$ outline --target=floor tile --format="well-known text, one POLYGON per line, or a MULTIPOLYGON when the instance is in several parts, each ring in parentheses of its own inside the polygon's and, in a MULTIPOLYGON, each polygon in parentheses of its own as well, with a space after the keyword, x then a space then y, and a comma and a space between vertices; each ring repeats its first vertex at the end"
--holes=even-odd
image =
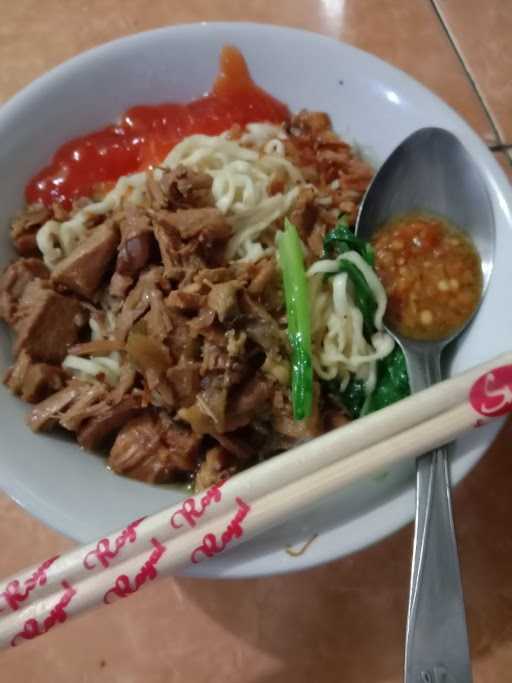
POLYGON ((59 0, 46 0, 42 12, 38 0, 23 0, 19 2, 4 4, 0 26, 0 102, 48 69, 81 51, 120 36, 169 24, 208 20, 239 20, 267 22, 303 28, 333 36, 369 51, 403 69, 438 94, 453 107, 489 142, 494 142, 494 133, 487 117, 455 54, 430 2, 426 0, 301 0, 283 0, 276 4, 259 0, 238 4, 225 0, 189 0, 185 3, 174 0, 156 0, 143 4, 138 0, 125 0, 121 12, 118 0, 91 0, 79 3, 63 3, 59 0))
POLYGON ((509 0, 433 0, 481 96, 493 119, 503 142, 512 142, 512 51, 510 44, 512 33, 512 6, 509 0))

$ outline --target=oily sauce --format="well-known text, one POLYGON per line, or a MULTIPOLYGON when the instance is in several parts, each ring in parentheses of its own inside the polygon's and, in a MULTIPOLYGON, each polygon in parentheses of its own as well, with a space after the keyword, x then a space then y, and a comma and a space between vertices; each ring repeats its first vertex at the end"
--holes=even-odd
POLYGON ((422 214, 411 214, 390 221, 377 231, 373 240, 375 251, 375 267, 388 295, 388 307, 386 316, 392 329, 409 338, 420 340, 438 340, 446 337, 457 331, 474 312, 480 300, 482 289, 482 272, 480 259, 472 242, 462 231, 442 219, 422 214))
POLYGON ((68 209, 78 197, 92 197, 97 189, 111 187, 120 176, 136 172, 162 161, 173 146, 186 137, 193 134, 217 135, 237 124, 243 126, 251 122, 263 121, 281 123, 289 118, 289 109, 254 83, 242 54, 235 47, 225 46, 221 51, 219 72, 210 94, 188 103, 170 103, 136 106, 129 109, 122 115, 119 122, 66 143, 59 148, 50 163, 30 180, 25 191, 27 204, 40 202, 49 207, 55 202, 68 209))

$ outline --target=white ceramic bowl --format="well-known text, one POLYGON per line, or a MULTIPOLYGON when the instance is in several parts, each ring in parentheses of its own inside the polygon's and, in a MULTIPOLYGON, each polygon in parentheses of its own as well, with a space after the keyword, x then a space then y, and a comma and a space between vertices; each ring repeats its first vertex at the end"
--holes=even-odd
MULTIPOLYGON (((31 84, 0 109, 0 259, 3 266, 13 255, 8 233, 9 220, 22 205, 24 184, 65 140, 109 123, 130 105, 196 98, 210 88, 216 72, 219 52, 224 43, 236 44, 244 53, 256 82, 288 104, 292 110, 307 108, 329 112, 337 132, 360 147, 377 166, 405 136, 422 126, 442 126, 457 134, 479 165, 492 198, 497 228, 496 266, 488 294, 474 324, 458 344, 448 371, 456 373, 512 346, 512 308, 503 302, 509 291, 512 201, 507 179, 481 140, 453 110, 407 75, 372 56, 347 45, 303 31, 254 24, 199 24, 165 28, 115 41, 74 58, 31 84)), ((102 458, 83 452, 74 442, 55 436, 33 435, 23 423, 27 408, 1 387, 0 392, 0 485, 21 505, 48 524, 78 541, 87 542, 132 520, 178 501, 179 493, 172 489, 153 487, 110 474, 102 458)), ((311 566, 363 548, 394 531, 412 518, 414 505, 413 466, 399 467, 382 480, 365 481, 330 499, 313 511, 195 570, 195 574, 236 577, 283 572, 311 566), (298 544, 318 531, 319 536, 304 555, 294 559, 283 550, 287 544, 298 544)), ((497 423, 460 439, 454 447, 452 475, 458 482, 480 458, 498 429, 497 423)), ((5 326, 0 327, 0 370, 10 363, 10 346, 5 326)))

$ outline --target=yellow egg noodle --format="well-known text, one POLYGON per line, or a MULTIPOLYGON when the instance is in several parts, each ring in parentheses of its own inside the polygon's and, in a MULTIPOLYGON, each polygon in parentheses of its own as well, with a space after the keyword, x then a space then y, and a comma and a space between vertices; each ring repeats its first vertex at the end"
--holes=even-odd
MULTIPOLYGON (((233 235, 227 245, 227 259, 256 261, 274 249, 261 243, 260 237, 268 227, 289 213, 301 189, 306 183, 300 171, 285 155, 286 132, 280 127, 262 122, 247 125, 238 141, 230 138, 227 133, 218 136, 196 135, 187 137, 174 147, 159 167, 151 170, 156 180, 160 179, 165 169, 173 169, 180 165, 208 174, 212 179, 212 192, 215 204, 233 228, 233 235), (277 173, 282 181, 282 192, 269 195, 269 186, 277 173)), ((393 349, 393 339, 384 331, 382 322, 387 300, 383 287, 372 268, 355 252, 347 252, 336 260, 322 259, 313 264, 308 272, 312 303, 313 364, 318 377, 328 380, 339 376, 342 388, 346 387, 352 374, 363 380, 368 394, 375 388, 377 377, 377 361, 387 356, 393 349), (363 335, 364 319, 354 300, 353 287, 346 273, 337 273, 340 258, 350 261, 362 272, 377 302, 375 321, 376 332, 369 343, 363 335), (324 276, 327 272, 335 275, 327 280, 324 276)), ((89 224, 125 203, 143 206, 146 198, 146 172, 120 177, 113 189, 101 201, 88 203, 66 221, 49 220, 41 227, 37 235, 37 243, 49 268, 53 268, 76 247, 87 234, 89 224)), ((104 375, 110 385, 116 385, 120 375, 120 357, 117 352, 104 357, 83 357, 68 355, 62 365, 82 378, 104 375)), ((91 339, 106 338, 95 322, 91 319, 91 339)), ((114 315, 108 311, 112 331, 114 326, 114 315)))
MULTIPOLYGON (((304 183, 301 173, 293 164, 284 157, 284 144, 278 136, 283 132, 279 127, 266 124, 251 124, 240 142, 229 140, 226 134, 218 136, 194 135, 186 138, 173 148, 160 167, 151 170, 156 180, 161 178, 164 169, 172 169, 181 164, 192 169, 206 173, 213 178, 212 191, 216 207, 224 214, 235 231, 228 245, 227 256, 231 259, 257 259, 265 252, 257 240, 258 236, 276 220, 284 216, 290 209, 304 183), (272 177, 279 171, 285 183, 285 190, 270 197, 268 190, 272 177), (252 144, 259 149, 250 148, 252 144)), ((47 265, 51 269, 72 251, 87 234, 87 225, 90 220, 107 214, 125 202, 136 205, 144 204, 146 177, 145 171, 120 178, 113 189, 101 201, 89 203, 68 220, 61 222, 54 220, 47 221, 37 233, 37 243, 47 265)))
POLYGON ((367 396, 374 390, 377 379, 377 361, 387 356, 393 350, 394 344, 392 337, 383 330, 383 317, 387 303, 387 298, 383 287, 373 270, 357 252, 349 251, 335 260, 323 259, 316 262, 308 269, 310 287, 313 347, 313 366, 318 376, 327 381, 339 377, 342 391, 348 385, 352 372, 358 378, 364 380, 367 396), (338 273, 340 260, 349 261, 358 267, 365 277, 377 303, 374 319, 376 331, 372 336, 370 344, 366 339, 363 332, 364 324, 363 316, 354 299, 353 285, 346 273, 338 273), (326 280, 325 274, 335 274, 326 280))

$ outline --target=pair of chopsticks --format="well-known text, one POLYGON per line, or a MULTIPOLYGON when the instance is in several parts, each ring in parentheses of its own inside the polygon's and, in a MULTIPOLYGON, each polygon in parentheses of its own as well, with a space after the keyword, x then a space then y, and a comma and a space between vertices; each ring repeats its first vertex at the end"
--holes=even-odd
POLYGON ((301 512, 348 485, 453 440, 460 434, 512 410, 512 353, 507 353, 369 416, 337 429, 259 465, 155 515, 134 521, 123 529, 86 546, 47 560, 0 583, 0 647, 15 646, 45 633, 74 615, 102 603, 108 604, 129 595, 160 576, 170 574, 191 564, 205 562, 301 512))

